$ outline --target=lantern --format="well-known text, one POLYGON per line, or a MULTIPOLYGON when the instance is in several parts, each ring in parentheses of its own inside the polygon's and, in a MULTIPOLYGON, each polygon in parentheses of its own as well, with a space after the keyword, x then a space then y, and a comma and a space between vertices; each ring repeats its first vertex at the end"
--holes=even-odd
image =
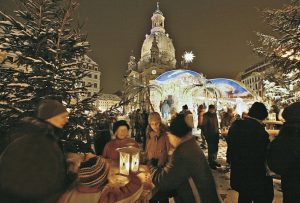
POLYGON ((269 121, 270 120, 276 121, 276 113, 270 113, 268 117, 269 121))
POLYGON ((130 146, 129 147, 125 147, 117 149, 118 152, 119 150, 120 156, 120 173, 124 175, 129 175, 129 173, 130 171, 135 172, 137 172, 139 168, 139 161, 140 157, 139 155, 140 149, 130 146))

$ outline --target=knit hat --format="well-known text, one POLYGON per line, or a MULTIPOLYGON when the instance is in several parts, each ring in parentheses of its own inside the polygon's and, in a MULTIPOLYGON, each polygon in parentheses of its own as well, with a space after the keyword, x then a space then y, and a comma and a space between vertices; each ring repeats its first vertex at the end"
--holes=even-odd
POLYGON ((296 102, 292 104, 285 108, 282 114, 282 115, 286 122, 291 123, 300 123, 300 102, 296 102))
POLYGON ((181 138, 185 136, 192 131, 192 129, 186 122, 185 115, 181 114, 180 114, 174 118, 171 122, 170 124, 170 128, 169 128, 171 133, 176 136, 181 138))
POLYGON ((159 113, 157 112, 151 112, 149 115, 148 120, 149 124, 151 121, 156 121, 161 122, 161 117, 159 113))
POLYGON ((259 102, 255 102, 250 108, 248 114, 250 117, 255 118, 261 120, 263 120, 267 118, 268 116, 268 112, 266 107, 263 103, 259 102))
POLYGON ((67 111, 63 104, 61 103, 56 100, 48 99, 44 99, 46 100, 41 101, 39 105, 38 104, 37 113, 37 117, 43 120, 47 120, 48 119, 56 116, 62 113, 67 112, 67 111))
POLYGON ((113 134, 115 134, 115 133, 118 129, 120 126, 126 126, 129 131, 129 126, 125 120, 118 120, 120 121, 116 121, 113 125, 113 134))
POLYGON ((106 184, 109 170, 109 167, 105 159, 99 156, 97 156, 92 158, 85 162, 82 162, 79 171, 79 176, 78 174, 80 185, 81 185, 89 187, 102 186, 106 184))

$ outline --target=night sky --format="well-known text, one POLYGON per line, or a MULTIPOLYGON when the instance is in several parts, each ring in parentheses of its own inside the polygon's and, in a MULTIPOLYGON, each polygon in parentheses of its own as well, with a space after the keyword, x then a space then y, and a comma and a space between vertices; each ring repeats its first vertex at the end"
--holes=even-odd
MULTIPOLYGON (((270 28, 264 24, 263 19, 259 10, 267 8, 278 8, 290 1, 288 0, 160 0, 160 9, 163 13, 165 17, 166 32, 170 34, 176 50, 177 63, 184 51, 193 51, 196 57, 194 61, 190 66, 191 69, 201 72, 209 78, 220 77, 226 77, 233 78, 240 72, 246 68, 260 61, 252 52, 247 42, 256 40, 255 31, 266 32, 270 32, 270 28)), ((127 68, 127 63, 132 49, 135 55, 139 60, 141 47, 146 34, 150 34, 151 24, 151 17, 156 7, 156 0, 79 0, 80 6, 79 8, 81 20, 86 22, 85 30, 88 32, 88 39, 92 46, 92 52, 87 54, 100 65, 102 71, 101 84, 105 93, 112 93, 122 88, 122 78, 127 68)), ((14 5, 13 0, 0 0, 0 10, 9 11, 14 9, 14 5)))

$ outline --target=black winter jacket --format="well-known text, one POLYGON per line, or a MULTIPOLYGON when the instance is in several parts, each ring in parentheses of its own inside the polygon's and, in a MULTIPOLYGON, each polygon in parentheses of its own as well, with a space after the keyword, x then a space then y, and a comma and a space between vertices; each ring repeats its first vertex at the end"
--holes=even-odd
POLYGON ((166 166, 162 168, 158 167, 151 167, 151 172, 153 183, 157 186, 159 190, 167 193, 172 191, 176 203, 219 203, 220 201, 218 197, 214 180, 205 157, 202 151, 194 139, 195 138, 191 138, 178 146, 174 151, 171 157, 166 166))
POLYGON ((229 130, 227 137, 228 148, 227 155, 228 162, 231 163, 231 172, 230 176, 231 178, 230 182, 233 189, 239 192, 256 191, 272 187, 272 182, 271 178, 267 176, 266 163, 266 159, 267 149, 269 142, 269 136, 264 127, 260 122, 252 118, 248 118, 244 120, 236 120, 232 125, 229 130))
POLYGON ((11 133, 12 141, 1 155, 0 158, 0 191, 1 199, 4 199, 8 202, 56 202, 57 198, 66 190, 67 184, 67 176, 65 159, 63 152, 58 143, 58 140, 55 131, 58 130, 48 123, 34 118, 23 118, 15 130, 11 133))
POLYGON ((203 117, 203 123, 202 125, 203 133, 205 137, 208 142, 218 142, 219 138, 219 127, 217 115, 216 113, 212 113, 208 111, 208 112, 205 113, 203 117))
POLYGON ((275 140, 271 142, 269 151, 267 159, 270 169, 277 173, 281 175, 281 181, 283 192, 283 203, 293 203, 299 198, 300 184, 300 127, 300 123, 295 123, 293 124, 289 123, 285 123, 281 129, 279 134, 275 140))

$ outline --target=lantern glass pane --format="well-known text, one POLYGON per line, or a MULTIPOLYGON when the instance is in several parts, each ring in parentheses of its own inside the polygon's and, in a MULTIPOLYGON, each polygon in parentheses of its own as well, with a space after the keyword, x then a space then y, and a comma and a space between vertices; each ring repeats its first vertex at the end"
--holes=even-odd
POLYGON ((132 155, 131 166, 131 171, 133 172, 137 172, 139 168, 139 153, 134 154, 132 155))
POLYGON ((121 152, 120 155, 120 173, 124 175, 129 175, 130 165, 130 155, 126 153, 121 152))

